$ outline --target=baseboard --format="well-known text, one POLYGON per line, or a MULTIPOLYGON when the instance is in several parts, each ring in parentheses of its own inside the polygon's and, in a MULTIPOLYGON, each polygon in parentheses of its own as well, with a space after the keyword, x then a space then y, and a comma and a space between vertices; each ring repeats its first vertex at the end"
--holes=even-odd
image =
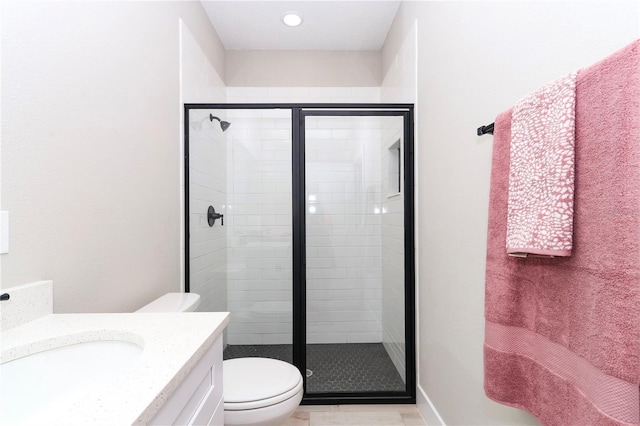
POLYGON ((425 421, 429 426, 447 426, 437 411, 435 407, 421 386, 417 386, 417 396, 416 400, 418 409, 425 421))

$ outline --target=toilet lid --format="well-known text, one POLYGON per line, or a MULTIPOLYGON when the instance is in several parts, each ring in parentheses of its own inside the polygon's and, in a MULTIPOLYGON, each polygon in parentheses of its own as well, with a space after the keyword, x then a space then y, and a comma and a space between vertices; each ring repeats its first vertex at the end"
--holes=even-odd
POLYGON ((223 361, 223 385, 225 409, 247 409, 247 407, 256 408, 275 404, 290 398, 302 390, 302 376, 296 367, 288 363, 278 360, 263 358, 238 358, 223 361))

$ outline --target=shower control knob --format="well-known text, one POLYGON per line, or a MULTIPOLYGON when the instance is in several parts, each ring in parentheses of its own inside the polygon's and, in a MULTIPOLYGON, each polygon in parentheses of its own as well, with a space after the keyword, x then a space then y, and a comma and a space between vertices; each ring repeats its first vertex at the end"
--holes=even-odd
POLYGON ((223 219, 224 215, 216 212, 213 206, 209 206, 207 214, 207 218, 209 226, 211 227, 214 225, 216 220, 219 219, 221 220, 221 226, 225 225, 224 224, 223 219))

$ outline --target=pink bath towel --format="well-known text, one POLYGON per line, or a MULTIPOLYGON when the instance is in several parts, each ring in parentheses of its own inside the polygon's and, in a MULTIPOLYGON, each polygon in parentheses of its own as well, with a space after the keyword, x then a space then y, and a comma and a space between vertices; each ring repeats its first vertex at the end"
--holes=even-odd
POLYGON ((544 86, 521 100, 514 107, 512 113, 506 245, 508 254, 515 256, 539 255, 548 256, 570 256, 572 247, 573 219, 575 121, 575 90, 577 71, 544 86))
POLYGON ((640 425, 640 40, 578 73, 576 89, 575 185, 573 251, 571 257, 521 259, 505 255, 511 111, 500 114, 495 121, 490 200, 485 303, 486 328, 484 349, 485 393, 493 400, 529 411, 545 425, 640 425))

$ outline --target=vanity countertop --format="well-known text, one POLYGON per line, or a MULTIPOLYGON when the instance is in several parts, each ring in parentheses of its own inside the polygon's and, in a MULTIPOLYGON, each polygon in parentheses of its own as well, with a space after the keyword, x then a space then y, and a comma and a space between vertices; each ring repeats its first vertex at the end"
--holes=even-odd
POLYGON ((119 313, 97 314, 51 314, 2 332, 0 362, 5 362, 41 351, 71 344, 103 340, 123 340, 135 343, 144 348, 140 356, 128 370, 111 381, 93 389, 71 402, 48 410, 32 420, 40 419, 45 424, 84 425, 117 425, 148 424, 222 332, 229 320, 229 312, 210 313, 190 312, 186 313, 119 313))

